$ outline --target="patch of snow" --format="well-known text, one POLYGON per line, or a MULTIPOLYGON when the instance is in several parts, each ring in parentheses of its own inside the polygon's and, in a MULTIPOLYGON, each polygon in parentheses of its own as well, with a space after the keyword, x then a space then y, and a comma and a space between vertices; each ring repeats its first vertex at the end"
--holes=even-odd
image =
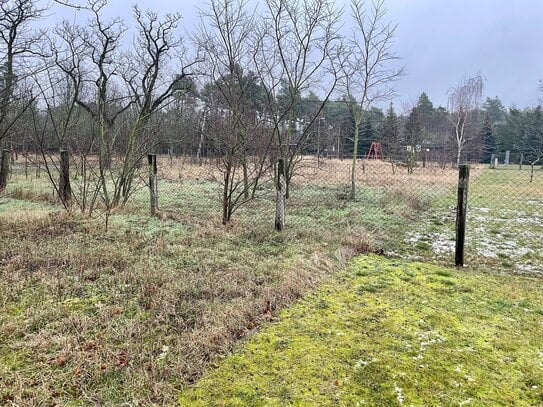
POLYGON ((401 388, 396 384, 398 383, 394 383, 394 390, 399 404, 403 404, 404 402, 404 397, 402 388, 401 388))

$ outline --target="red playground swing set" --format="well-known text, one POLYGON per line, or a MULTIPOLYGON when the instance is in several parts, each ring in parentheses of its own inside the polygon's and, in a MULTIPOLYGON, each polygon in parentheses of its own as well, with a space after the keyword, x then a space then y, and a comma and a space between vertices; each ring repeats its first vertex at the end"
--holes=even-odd
POLYGON ((366 159, 374 158, 375 160, 380 159, 384 160, 384 155, 382 145, 382 143, 374 141, 371 145, 367 155, 366 159))

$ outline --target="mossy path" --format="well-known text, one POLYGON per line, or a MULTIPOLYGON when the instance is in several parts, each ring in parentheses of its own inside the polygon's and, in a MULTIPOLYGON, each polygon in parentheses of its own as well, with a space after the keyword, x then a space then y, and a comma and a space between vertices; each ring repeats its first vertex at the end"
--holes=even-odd
POLYGON ((241 350, 225 359, 193 388, 188 388, 179 396, 181 406, 370 406, 417 405, 543 405, 543 281, 539 278, 450 270, 434 265, 396 261, 371 256, 358 258, 349 269, 335 276, 312 295, 281 313, 279 319, 247 342, 241 350))

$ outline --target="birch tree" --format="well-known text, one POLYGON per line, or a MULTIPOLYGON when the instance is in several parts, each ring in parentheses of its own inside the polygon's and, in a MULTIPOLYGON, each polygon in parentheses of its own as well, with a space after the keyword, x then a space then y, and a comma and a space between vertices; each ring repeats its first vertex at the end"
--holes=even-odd
POLYGON ((479 107, 484 87, 484 78, 480 75, 475 75, 477 76, 464 78, 457 86, 450 89, 448 97, 449 121, 453 124, 455 146, 456 150, 456 162, 457 168, 460 164, 466 144, 475 133, 474 127, 476 123, 477 115, 477 111, 479 107))

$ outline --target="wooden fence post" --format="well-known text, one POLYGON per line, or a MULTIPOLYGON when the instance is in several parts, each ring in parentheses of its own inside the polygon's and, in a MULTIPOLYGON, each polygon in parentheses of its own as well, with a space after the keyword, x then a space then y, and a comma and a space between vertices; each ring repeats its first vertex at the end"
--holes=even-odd
POLYGON ((157 158, 156 154, 148 154, 149 179, 150 197, 151 210, 151 214, 153 215, 157 214, 159 210, 158 203, 158 193, 157 170, 157 158))
POLYGON ((4 190, 7 186, 8 179, 9 173, 9 166, 10 154, 9 150, 5 149, 0 151, 0 192, 4 191, 4 190))
POLYGON ((276 186, 276 205, 275 226, 275 230, 280 231, 284 230, 285 225, 286 199, 286 177, 285 170, 284 159, 280 158, 277 163, 276 186))
POLYGON ((457 199, 456 235, 455 263, 456 267, 464 267, 464 254, 465 236, 466 222, 468 198, 469 175, 470 171, 469 165, 460 165, 459 169, 458 192, 457 199))
POLYGON ((70 174, 69 170, 70 162, 69 163, 70 157, 68 150, 60 150, 60 167, 59 190, 59 197, 67 209, 71 206, 72 200, 72 191, 70 181, 70 174))

